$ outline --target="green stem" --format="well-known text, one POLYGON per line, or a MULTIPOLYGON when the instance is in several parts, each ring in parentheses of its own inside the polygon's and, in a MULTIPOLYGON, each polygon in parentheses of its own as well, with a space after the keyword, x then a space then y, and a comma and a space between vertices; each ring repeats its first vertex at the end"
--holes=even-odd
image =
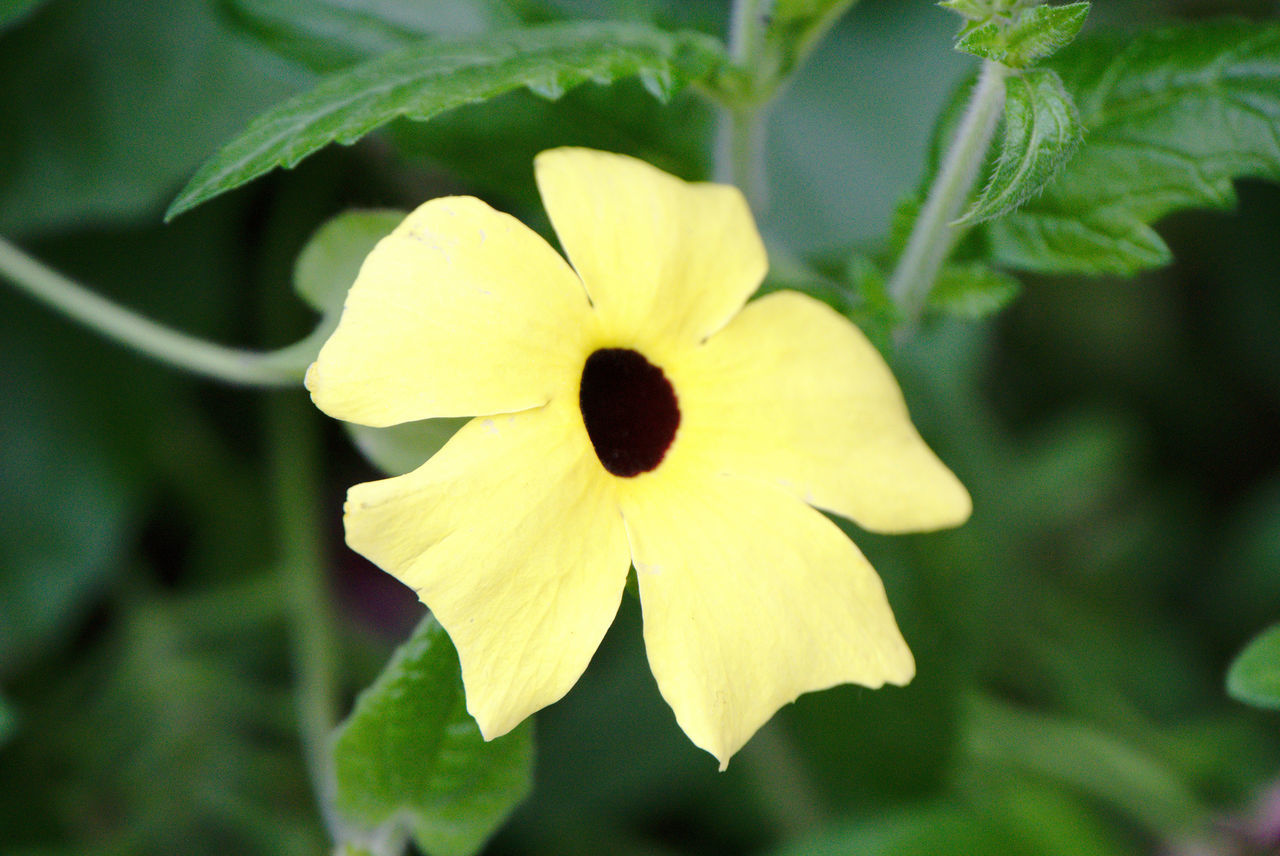
POLYGON ((791 737, 777 721, 758 731, 743 749, 740 762, 755 785, 759 812, 786 841, 806 836, 829 820, 822 793, 810 777, 804 760, 798 752, 791 737))
MULTIPOLYGON (((759 210, 764 202, 765 190, 763 165, 764 117, 764 103, 753 97, 748 97, 735 104, 721 104, 718 120, 715 176, 718 181, 735 184, 742 190, 754 209, 759 210)), ((752 81, 752 89, 759 88, 759 65, 764 44, 764 2, 760 0, 736 0, 732 10, 728 45, 731 64, 747 80, 752 81)))
POLYGON ((735 108, 726 106, 721 108, 716 160, 717 164, 716 179, 721 182, 734 184, 742 190, 753 210, 760 211, 766 202, 766 190, 764 176, 764 153, 763 110, 757 107, 735 108))
POLYGON ((298 343, 272 352, 255 352, 222 346, 173 330, 115 304, 42 264, 11 243, 0 237, 0 277, 7 278, 28 294, 100 334, 156 360, 193 373, 232 384, 271 387, 298 385, 328 332, 322 328, 298 343))
POLYGON ((985 61, 978 81, 958 130, 913 227, 909 240, 888 285, 889 296, 896 302, 906 326, 914 325, 921 315, 940 268, 963 233, 965 228, 953 225, 970 196, 979 170, 985 159, 1003 108, 1005 94, 1004 81, 1011 69, 997 62, 985 61))
POLYGON ((336 721, 337 699, 334 675, 336 656, 322 545, 324 541, 323 526, 315 502, 323 495, 316 472, 316 462, 321 460, 318 429, 300 396, 276 396, 266 402, 267 438, 270 455, 270 480, 273 487, 279 540, 284 550, 279 562, 280 583, 292 639, 298 719, 309 770, 324 820, 336 842, 342 840, 342 824, 334 810, 334 781, 329 742, 336 721))

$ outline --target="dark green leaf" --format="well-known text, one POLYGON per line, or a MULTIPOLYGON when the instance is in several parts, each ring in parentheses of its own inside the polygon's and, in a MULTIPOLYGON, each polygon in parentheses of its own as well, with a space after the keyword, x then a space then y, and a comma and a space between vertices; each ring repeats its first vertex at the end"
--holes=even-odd
POLYGON ((365 258, 379 241, 393 230, 407 216, 405 211, 384 209, 346 212, 331 219, 316 231, 298 256, 294 271, 294 287, 299 296, 317 311, 336 318, 365 258))
POLYGON ((0 697, 0 746, 3 746, 13 734, 16 729, 16 716, 2 695, 0 697))
POLYGON ((1232 664, 1227 675, 1227 689, 1230 695, 1238 700, 1255 706, 1280 709, 1280 624, 1275 624, 1255 638, 1241 653, 1232 664))
POLYGON ((1230 207, 1236 199, 1231 179, 1248 176, 1280 179, 1280 26, 1230 20, 1170 28, 1133 39, 1111 36, 1081 40, 1050 61, 1079 108, 1087 142, 1046 191, 1012 215, 987 225, 993 256, 1001 265, 1037 271, 1128 274, 1168 262, 1170 252, 1150 224, 1174 210, 1198 207, 1230 207))
POLYGON ((381 677, 358 699, 354 712, 337 732, 334 748, 338 808, 353 821, 372 827, 405 824, 417 845, 432 856, 466 856, 475 852, 531 788, 532 743, 530 726, 526 724, 510 734, 486 743, 466 710, 457 657, 448 636, 433 617, 428 617, 394 656, 381 677))
POLYGON ((518 19, 507 5, 497 0, 437 0, 428 3, 411 0, 221 0, 232 19, 273 50, 318 71, 332 71, 375 56, 396 50, 427 37, 451 37, 468 36, 518 24, 518 19))
POLYGON ((668 97, 691 80, 706 76, 723 57, 718 41, 695 33, 670 33, 639 24, 580 23, 556 24, 459 41, 424 42, 329 77, 316 88, 263 114, 241 135, 205 164, 169 209, 169 218, 276 167, 291 167, 330 142, 349 144, 399 116, 424 121, 443 111, 524 87, 553 100, 584 81, 605 83, 637 74, 657 97, 668 97))
POLYGON ((888 295, 885 271, 872 259, 859 253, 853 253, 848 260, 846 271, 850 290, 860 298, 856 303, 844 312, 855 322, 883 354, 893 350, 893 332, 900 324, 900 314, 897 306, 888 295))
POLYGON ((129 518, 139 487, 132 475, 110 460, 111 441, 85 417, 93 412, 72 400, 65 381, 31 350, 38 344, 21 339, 22 332, 5 323, 0 329, 8 333, 0 350, 7 366, 0 406, 0 470, 5 474, 0 496, 0 652, 0 674, 9 673, 43 650, 104 586, 116 567, 131 528, 129 518))
POLYGON ((20 21, 44 0, 0 0, 0 30, 20 21))
POLYGON ((1006 215, 1043 191, 1077 150, 1082 137, 1082 130, 1078 113, 1057 74, 1050 70, 1031 70, 1007 79, 1003 142, 991 176, 975 203, 959 222, 978 222, 1006 215))
POLYGON ((220 143, 257 113, 296 91, 303 77, 228 28, 208 0, 173 0, 160 4, 139 4, 110 0, 49 3, 24 21, 21 28, 6 32, 0 52, 0 125, 0 232, 12 237, 89 224, 131 222, 155 216, 178 184, 220 143))
POLYGON ((931 308, 952 315, 970 320, 977 320, 994 314, 1005 307, 1017 296, 1021 289, 1020 283, 1015 279, 980 262, 966 262, 943 265, 928 299, 931 308))
POLYGON ((1052 55, 1075 39, 1084 23, 1090 7, 1090 2, 1078 2, 1062 6, 1039 5, 1027 9, 1010 22, 991 19, 965 30, 957 41, 956 48, 961 51, 1017 68, 1024 68, 1045 57, 1052 55))
POLYGON ((582 86, 553 103, 526 90, 517 90, 482 103, 441 114, 428 123, 396 122, 387 128, 388 139, 407 157, 438 172, 444 172, 507 210, 542 211, 530 166, 536 153, 564 144, 632 154, 683 178, 700 178, 708 175, 709 138, 714 118, 708 100, 685 93, 664 104, 653 98, 638 80, 628 78, 608 87, 582 86))

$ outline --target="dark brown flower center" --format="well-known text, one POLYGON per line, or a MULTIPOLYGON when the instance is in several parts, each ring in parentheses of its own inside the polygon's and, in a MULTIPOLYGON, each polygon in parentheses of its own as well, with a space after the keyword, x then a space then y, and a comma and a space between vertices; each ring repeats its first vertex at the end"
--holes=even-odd
POLYGON ((621 477, 632 477, 655 469, 662 461, 674 438, 680 422, 680 413, 674 389, 660 368, 652 364, 639 352, 623 348, 605 348, 593 352, 585 361, 580 386, 580 408, 585 426, 599 460, 608 472, 621 477))

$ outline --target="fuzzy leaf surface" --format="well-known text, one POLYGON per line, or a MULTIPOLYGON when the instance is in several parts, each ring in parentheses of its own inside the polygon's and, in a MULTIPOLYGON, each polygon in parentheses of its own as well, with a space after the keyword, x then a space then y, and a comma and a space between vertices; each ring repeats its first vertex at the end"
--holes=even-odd
POLYGON ((551 100, 587 81, 606 83, 637 75, 654 95, 666 99, 690 81, 703 77, 724 60, 719 41, 697 33, 671 33, 639 23, 572 22, 497 33, 456 41, 425 41, 332 75, 309 92, 289 100, 260 116, 240 135, 202 166, 168 211, 167 219, 278 167, 291 167, 331 142, 350 144, 399 116, 424 121, 444 111, 525 87, 551 100))
POLYGON ((944 265, 929 296, 929 304, 932 309, 967 320, 978 320, 994 314, 1009 304, 1021 292, 1021 285, 1017 280, 980 262, 958 262, 944 265))
POLYGON ((1171 211, 1192 208, 1228 208, 1236 201, 1232 179, 1246 177, 1280 179, 1280 25, 1228 20, 1169 28, 1132 39, 1107 36, 1077 42, 1049 61, 1079 109, 1086 143, 1045 192, 1010 216, 992 222, 987 228, 993 260, 1006 267, 1046 272, 1127 275, 1169 262, 1169 248, 1150 226, 1171 211))
POLYGON ((1276 624, 1255 638, 1241 653, 1230 667, 1227 677, 1227 688, 1230 695, 1241 702, 1261 707, 1280 709, 1280 624, 1276 624))
POLYGON ((1039 5, 1026 10, 1012 25, 990 19, 965 30, 957 41, 956 48, 961 51, 1017 68, 1026 68, 1039 59, 1052 55, 1075 39, 1083 25, 1091 4, 1087 2, 1078 2, 1062 6, 1039 5))
POLYGON ((433 856, 468 856, 475 853, 531 787, 532 749, 531 727, 527 723, 505 736, 486 743, 466 709, 457 656, 448 636, 433 617, 427 617, 398 651, 375 683, 360 696, 350 717, 338 730, 333 748, 338 808, 350 820, 372 827, 394 824, 405 826, 419 848, 433 856))
POLYGON ((961 222, 976 222, 999 217, 1012 212, 1044 190, 1075 153, 1082 139, 1082 130, 1078 113, 1056 72, 1047 69, 1030 71, 1007 79, 1003 138, 1001 150, 990 178, 975 203, 961 222))

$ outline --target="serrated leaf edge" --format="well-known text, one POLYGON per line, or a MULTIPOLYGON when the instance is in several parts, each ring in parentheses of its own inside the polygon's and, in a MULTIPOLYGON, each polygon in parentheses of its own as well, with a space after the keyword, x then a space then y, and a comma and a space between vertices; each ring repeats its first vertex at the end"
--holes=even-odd
MULTIPOLYGON (((669 32, 638 24, 575 21, 548 24, 454 40, 429 39, 326 77, 315 88, 282 102, 254 119, 239 135, 204 162, 165 213, 165 221, 279 167, 289 169, 329 143, 352 144, 376 128, 400 116, 424 121, 442 112, 522 88, 553 100, 588 80, 611 82, 635 74, 652 94, 664 100, 674 94, 678 81, 673 71, 694 46, 711 60, 701 74, 710 74, 717 65, 715 55, 724 56, 723 47, 715 38, 691 31, 669 32), (457 96, 437 109, 423 111, 406 105, 392 110, 387 118, 333 131, 320 145, 290 140, 272 130, 274 125, 294 123, 291 114, 329 90, 343 90, 353 79, 373 75, 381 66, 394 66, 427 47, 459 53, 455 68, 441 67, 430 79, 437 79, 477 67, 466 55, 466 48, 499 46, 510 50, 497 58, 485 57, 486 65, 520 58, 521 42, 534 40, 536 35, 564 41, 542 49, 583 48, 573 40, 580 33, 594 36, 599 48, 613 50, 613 56, 600 61, 616 65, 628 59, 638 65, 646 59, 627 52, 639 46, 619 44, 623 36, 653 39, 664 38, 672 40, 670 55, 654 57, 655 68, 639 68, 632 72, 593 71, 569 67, 551 70, 542 78, 497 86, 480 96, 457 96), (243 140, 259 135, 266 139, 228 164, 220 159, 243 140), (275 146, 281 149, 275 163, 263 168, 247 168, 275 146)), ((394 80, 360 89, 317 110, 311 126, 342 111, 358 100, 383 94, 406 82, 394 80)))
MULTIPOLYGON (((1013 157, 1008 146, 1004 145, 987 184, 968 211, 951 225, 973 225, 1010 214, 1044 191, 1083 143, 1083 127, 1079 113, 1056 73, 1047 69, 1037 69, 1008 79, 1025 82, 1033 75, 1041 75, 1055 85, 1061 103, 1066 109, 1066 122, 1073 130, 1055 156, 1056 162, 1032 190, 1020 189, 1022 178, 1034 169, 1039 149, 1034 146, 1021 146, 1017 152, 1018 164, 1014 171, 1013 176, 998 193, 994 190, 1007 164, 1013 157)), ((1030 111, 1030 119, 1033 129, 1040 113, 1032 104, 1030 111)), ((1007 130, 1009 103, 1005 103, 1005 121, 1007 130)), ((1032 140, 1036 138, 1033 130, 1029 135, 1032 140)), ((1005 145, 1010 141, 1006 131, 1005 145)), ((1037 84, 1026 83, 1031 88, 1037 84)))

